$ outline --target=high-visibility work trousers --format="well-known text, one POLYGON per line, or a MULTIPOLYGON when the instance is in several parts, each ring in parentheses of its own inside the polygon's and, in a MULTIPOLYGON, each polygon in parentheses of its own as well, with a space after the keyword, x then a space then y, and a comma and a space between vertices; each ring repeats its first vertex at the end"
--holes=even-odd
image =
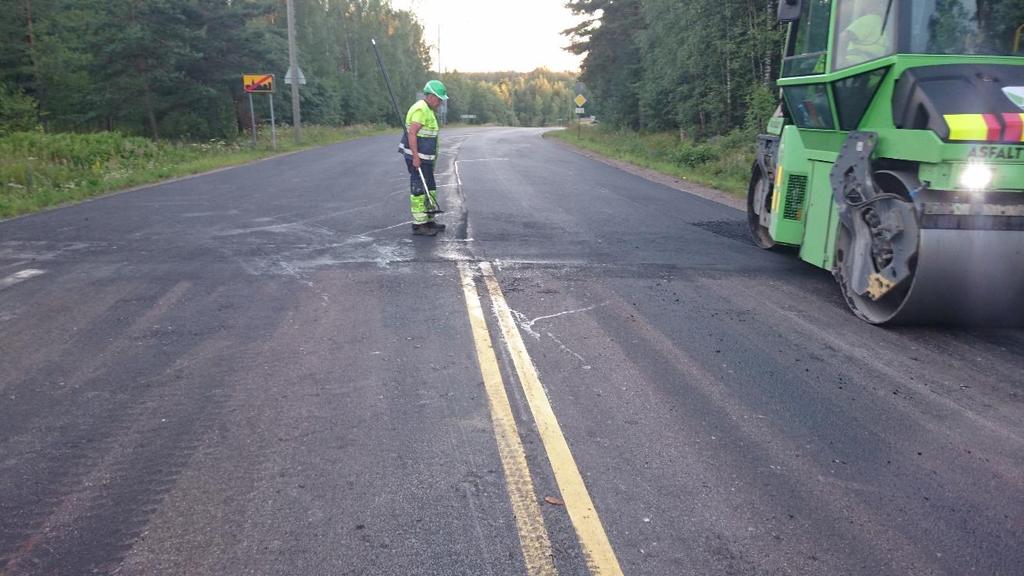
POLYGON ((423 175, 422 181, 418 169, 413 166, 411 157, 406 155, 405 160, 410 176, 410 205, 413 223, 421 224, 433 221, 433 215, 427 215, 427 197, 424 195, 428 193, 435 206, 437 201, 436 185, 434 175, 434 166, 432 162, 421 161, 421 167, 423 175), (425 190, 423 180, 427 181, 425 190))

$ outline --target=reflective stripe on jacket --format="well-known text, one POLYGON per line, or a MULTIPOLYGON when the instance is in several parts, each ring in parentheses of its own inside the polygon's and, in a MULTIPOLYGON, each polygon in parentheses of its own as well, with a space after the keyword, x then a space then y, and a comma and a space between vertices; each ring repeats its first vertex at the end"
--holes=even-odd
POLYGON ((438 151, 438 143, 439 127, 435 114, 424 100, 418 100, 409 110, 406 117, 406 127, 398 150, 411 158, 412 152, 409 146, 409 128, 414 122, 422 125, 417 134, 417 151, 421 160, 432 162, 436 160, 438 151))

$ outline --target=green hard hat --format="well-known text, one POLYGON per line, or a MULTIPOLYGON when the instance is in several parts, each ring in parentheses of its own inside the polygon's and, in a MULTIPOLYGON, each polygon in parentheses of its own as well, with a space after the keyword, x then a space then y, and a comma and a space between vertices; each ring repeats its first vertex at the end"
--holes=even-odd
POLYGON ((443 100, 448 100, 447 92, 443 83, 438 80, 429 80, 423 88, 423 94, 432 94, 443 100))

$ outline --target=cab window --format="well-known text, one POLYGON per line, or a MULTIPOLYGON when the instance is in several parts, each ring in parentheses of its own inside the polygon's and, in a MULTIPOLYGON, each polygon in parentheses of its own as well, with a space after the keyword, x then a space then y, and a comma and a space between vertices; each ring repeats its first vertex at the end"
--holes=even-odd
POLYGON ((803 76, 815 74, 821 74, 825 72, 825 57, 827 50, 831 8, 832 0, 805 0, 802 5, 800 19, 794 23, 795 33, 788 56, 784 61, 782 75, 786 77, 803 76))
POLYGON ((830 100, 825 84, 809 84, 811 85, 788 86, 783 89, 783 94, 786 101, 787 108, 794 122, 798 127, 816 129, 834 129, 830 100))
POLYGON ((840 0, 834 56, 834 69, 839 70, 884 57, 895 53, 896 19, 900 4, 894 0, 840 0))
POLYGON ((965 55, 1020 55, 1024 49, 1024 4, 1019 0, 946 0, 942 1, 931 0, 913 2, 903 12, 907 37, 908 52, 919 54, 965 55))

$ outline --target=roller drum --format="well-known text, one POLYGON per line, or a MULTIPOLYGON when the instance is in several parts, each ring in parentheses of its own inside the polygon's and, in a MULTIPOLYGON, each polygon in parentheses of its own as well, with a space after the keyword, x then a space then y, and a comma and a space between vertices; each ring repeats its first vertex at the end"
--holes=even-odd
POLYGON ((1024 231, 922 229, 919 242, 918 261, 910 289, 905 299, 892 318, 892 322, 904 324, 926 324, 944 323, 998 325, 1024 325, 1024 231))
POLYGON ((840 277, 849 304, 859 316, 874 324, 938 324, 1024 326, 1024 232, 997 230, 926 229, 920 230, 916 266, 908 289, 885 295, 878 303, 852 293, 840 277))

